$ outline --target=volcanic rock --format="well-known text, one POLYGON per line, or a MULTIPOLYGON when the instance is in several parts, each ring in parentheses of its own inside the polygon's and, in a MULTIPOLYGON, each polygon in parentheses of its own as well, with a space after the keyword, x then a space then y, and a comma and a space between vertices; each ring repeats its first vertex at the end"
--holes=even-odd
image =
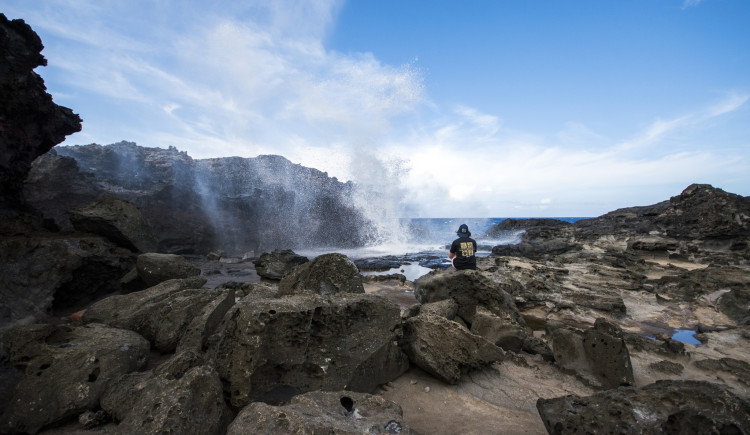
POLYGON ((118 245, 136 252, 153 252, 156 248, 156 242, 148 223, 144 219, 140 210, 134 204, 106 195, 97 201, 72 211, 70 215, 71 222, 75 229, 82 232, 95 234, 101 236, 118 245))
POLYGON ((333 392, 316 391, 295 396, 287 406, 273 406, 260 402, 253 403, 242 409, 228 429, 227 435, 235 435, 253 433, 263 433, 267 434, 280 433, 381 434, 412 434, 413 432, 403 420, 401 406, 377 396, 349 391, 333 392))
POLYGON ((750 403, 721 386, 707 382, 689 381, 659 381, 641 388, 622 387, 586 397, 570 395, 553 399, 538 399, 537 407, 548 432, 552 434, 603 433, 620 434, 643 433, 750 433, 750 403))
POLYGON ((279 296, 296 294, 311 293, 326 295, 341 293, 364 293, 364 288, 362 282, 362 277, 356 265, 343 254, 332 253, 319 256, 314 260, 300 265, 290 271, 279 283, 279 296))
POLYGON ((138 256, 136 264, 138 274, 148 286, 153 286, 165 281, 173 279, 180 279, 200 275, 200 270, 187 261, 184 257, 173 254, 146 253, 138 256))
POLYGON ((0 423, 0 430, 5 433, 18 432, 36 433, 42 427, 98 407, 100 398, 117 377, 145 366, 149 352, 149 343, 135 332, 96 325, 78 327, 43 325, 35 324, 10 328, 3 337, 12 363, 26 374, 16 386, 0 423))
POLYGON ((290 271, 295 267, 310 261, 306 257, 295 254, 292 250, 275 250, 270 253, 263 253, 254 263, 258 275, 264 278, 276 280, 280 280, 290 271))

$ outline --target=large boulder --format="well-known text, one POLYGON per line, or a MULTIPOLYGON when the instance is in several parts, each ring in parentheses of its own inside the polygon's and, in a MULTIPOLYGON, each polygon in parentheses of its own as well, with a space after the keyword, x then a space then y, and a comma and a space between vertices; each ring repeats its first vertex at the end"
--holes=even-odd
POLYGON ((634 385, 633 369, 628 349, 621 328, 617 325, 603 318, 595 320, 595 325, 581 334, 565 328, 560 328, 553 331, 551 337, 555 361, 564 369, 575 373, 592 385, 607 389, 634 385))
POLYGON ((478 369, 504 359, 505 351, 478 335, 474 334, 459 324, 439 315, 429 314, 420 314, 406 320, 403 325, 404 333, 402 348, 414 364, 439 379, 451 384, 456 384, 464 373, 472 369, 478 369))
POLYGON ((35 433, 42 427, 98 408, 100 398, 118 376, 143 368, 147 361, 149 353, 149 343, 135 332, 98 325, 80 327, 58 326, 34 324, 14 327, 6 332, 4 339, 12 364, 24 371, 24 376, 12 392, 12 397, 0 421, 0 432, 7 433, 25 432, 35 433))
POLYGON ((306 294, 312 294, 329 295, 341 293, 365 293, 361 275, 356 265, 343 254, 332 253, 320 256, 291 270, 279 283, 279 295, 306 294))
POLYGON ((122 295, 114 295, 95 303, 83 313, 82 320, 86 323, 102 323, 115 327, 136 331, 152 343, 154 348, 164 353, 173 352, 183 337, 189 337, 193 347, 200 347, 217 323, 216 319, 221 317, 234 302, 234 292, 230 290, 219 292, 199 288, 205 283, 205 278, 195 277, 187 279, 167 281, 145 290, 122 295))
POLYGON ((415 281, 415 297, 422 304, 448 299, 453 299, 458 305, 458 315, 469 324, 473 322, 477 306, 481 306, 508 322, 525 328, 525 322, 508 291, 513 292, 513 282, 501 283, 492 280, 479 271, 471 270, 453 272, 435 271, 421 277, 415 281))
POLYGON ((263 253, 254 263, 258 275, 264 278, 275 280, 280 280, 295 267, 308 262, 308 258, 297 254, 290 250, 275 250, 270 253, 263 253))
POLYGON ((33 70, 40 66, 46 66, 47 62, 41 52, 44 48, 41 39, 22 19, 8 20, 4 14, 0 13, 0 59, 4 59, 0 65, 0 146, 0 218, 7 217, 7 212, 21 208, 23 203, 21 191, 33 160, 64 140, 65 136, 81 130, 81 119, 69 109, 55 104, 51 95, 47 93, 43 79, 33 70))
POLYGON ((506 311, 503 317, 497 315, 491 312, 482 306, 478 306, 471 325, 471 332, 483 337, 492 343, 508 351, 517 352, 521 351, 525 341, 530 334, 526 327, 519 324, 512 316, 512 311, 506 311))
POLYGON ((316 433, 337 434, 412 434, 413 432, 403 420, 401 406, 378 396, 348 391, 344 392, 329 392, 317 391, 295 396, 287 406, 273 406, 260 402, 253 403, 242 409, 228 429, 227 435, 237 435, 254 433, 273 434, 291 433, 310 434, 316 433))
POLYGON ((242 407, 253 401, 280 403, 297 394, 315 390, 348 390, 370 392, 378 385, 394 379, 408 369, 408 360, 398 347, 395 334, 400 324, 400 308, 394 303, 377 295, 342 293, 333 297, 324 297, 317 295, 297 295, 280 298, 256 298, 250 295, 242 299, 228 311, 214 336, 210 338, 208 352, 228 390, 231 404, 236 407, 242 407))
POLYGON ((188 369, 185 373, 175 377, 165 373, 146 372, 132 373, 120 377, 101 399, 101 408, 117 421, 117 432, 130 434, 143 433, 169 433, 224 434, 232 418, 232 413, 224 401, 222 384, 216 371, 210 366, 203 365, 188 369))
POLYGON ((138 255, 136 265, 138 274, 145 283, 149 286, 153 286, 165 281, 173 279, 180 279, 200 275, 200 269, 192 265, 184 257, 174 254, 147 253, 138 255))
POLYGON ((540 398, 537 402, 537 408, 548 432, 554 434, 604 433, 610 434, 679 433, 707 433, 733 434, 750 433, 750 403, 720 385, 697 381, 659 381, 641 388, 622 387, 586 397, 572 395, 551 399, 540 398))
POLYGON ((138 207, 129 202, 117 199, 106 194, 99 200, 70 212, 70 219, 73 226, 76 230, 99 235, 118 245, 136 252, 154 252, 157 247, 151 228, 138 207))

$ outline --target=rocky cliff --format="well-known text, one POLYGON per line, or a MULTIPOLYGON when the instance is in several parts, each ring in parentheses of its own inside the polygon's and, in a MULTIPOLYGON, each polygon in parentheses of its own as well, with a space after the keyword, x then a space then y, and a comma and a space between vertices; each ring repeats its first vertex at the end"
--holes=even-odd
POLYGON ((292 163, 280 156, 265 155, 254 158, 233 157, 196 160, 173 147, 166 149, 141 147, 127 141, 105 146, 93 144, 84 146, 58 147, 35 162, 24 189, 29 202, 64 229, 72 228, 66 212, 107 194, 132 202, 139 207, 157 235, 160 251, 178 253, 205 253, 218 248, 237 253, 254 251, 260 254, 263 250, 327 246, 335 248, 361 246, 367 242, 372 229, 367 219, 352 205, 353 183, 342 183, 323 172, 292 163))

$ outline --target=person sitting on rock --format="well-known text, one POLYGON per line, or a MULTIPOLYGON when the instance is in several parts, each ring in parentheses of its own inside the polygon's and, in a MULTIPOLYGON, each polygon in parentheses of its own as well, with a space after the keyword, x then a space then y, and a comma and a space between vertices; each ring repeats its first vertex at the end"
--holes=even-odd
POLYGON ((453 241, 450 249, 449 258, 451 259, 453 267, 458 270, 471 269, 476 270, 476 260, 475 253, 477 248, 477 244, 475 240, 470 238, 471 234, 467 225, 462 223, 457 231, 458 239, 453 241))

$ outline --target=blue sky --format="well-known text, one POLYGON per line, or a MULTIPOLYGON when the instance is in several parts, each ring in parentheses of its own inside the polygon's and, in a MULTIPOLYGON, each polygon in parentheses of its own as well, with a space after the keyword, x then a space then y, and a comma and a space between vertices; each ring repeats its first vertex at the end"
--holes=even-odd
POLYGON ((407 1, 373 0, 341 1, 5 0, 0 9, 9 19, 22 18, 42 37, 49 65, 37 69, 57 103, 71 108, 84 119, 83 131, 67 138, 65 145, 130 141, 149 147, 175 146, 195 158, 276 154, 369 188, 362 205, 413 217, 596 216, 617 208, 655 203, 676 195, 691 183, 708 183, 734 193, 750 195, 750 4, 745 0, 583 0, 407 1))

